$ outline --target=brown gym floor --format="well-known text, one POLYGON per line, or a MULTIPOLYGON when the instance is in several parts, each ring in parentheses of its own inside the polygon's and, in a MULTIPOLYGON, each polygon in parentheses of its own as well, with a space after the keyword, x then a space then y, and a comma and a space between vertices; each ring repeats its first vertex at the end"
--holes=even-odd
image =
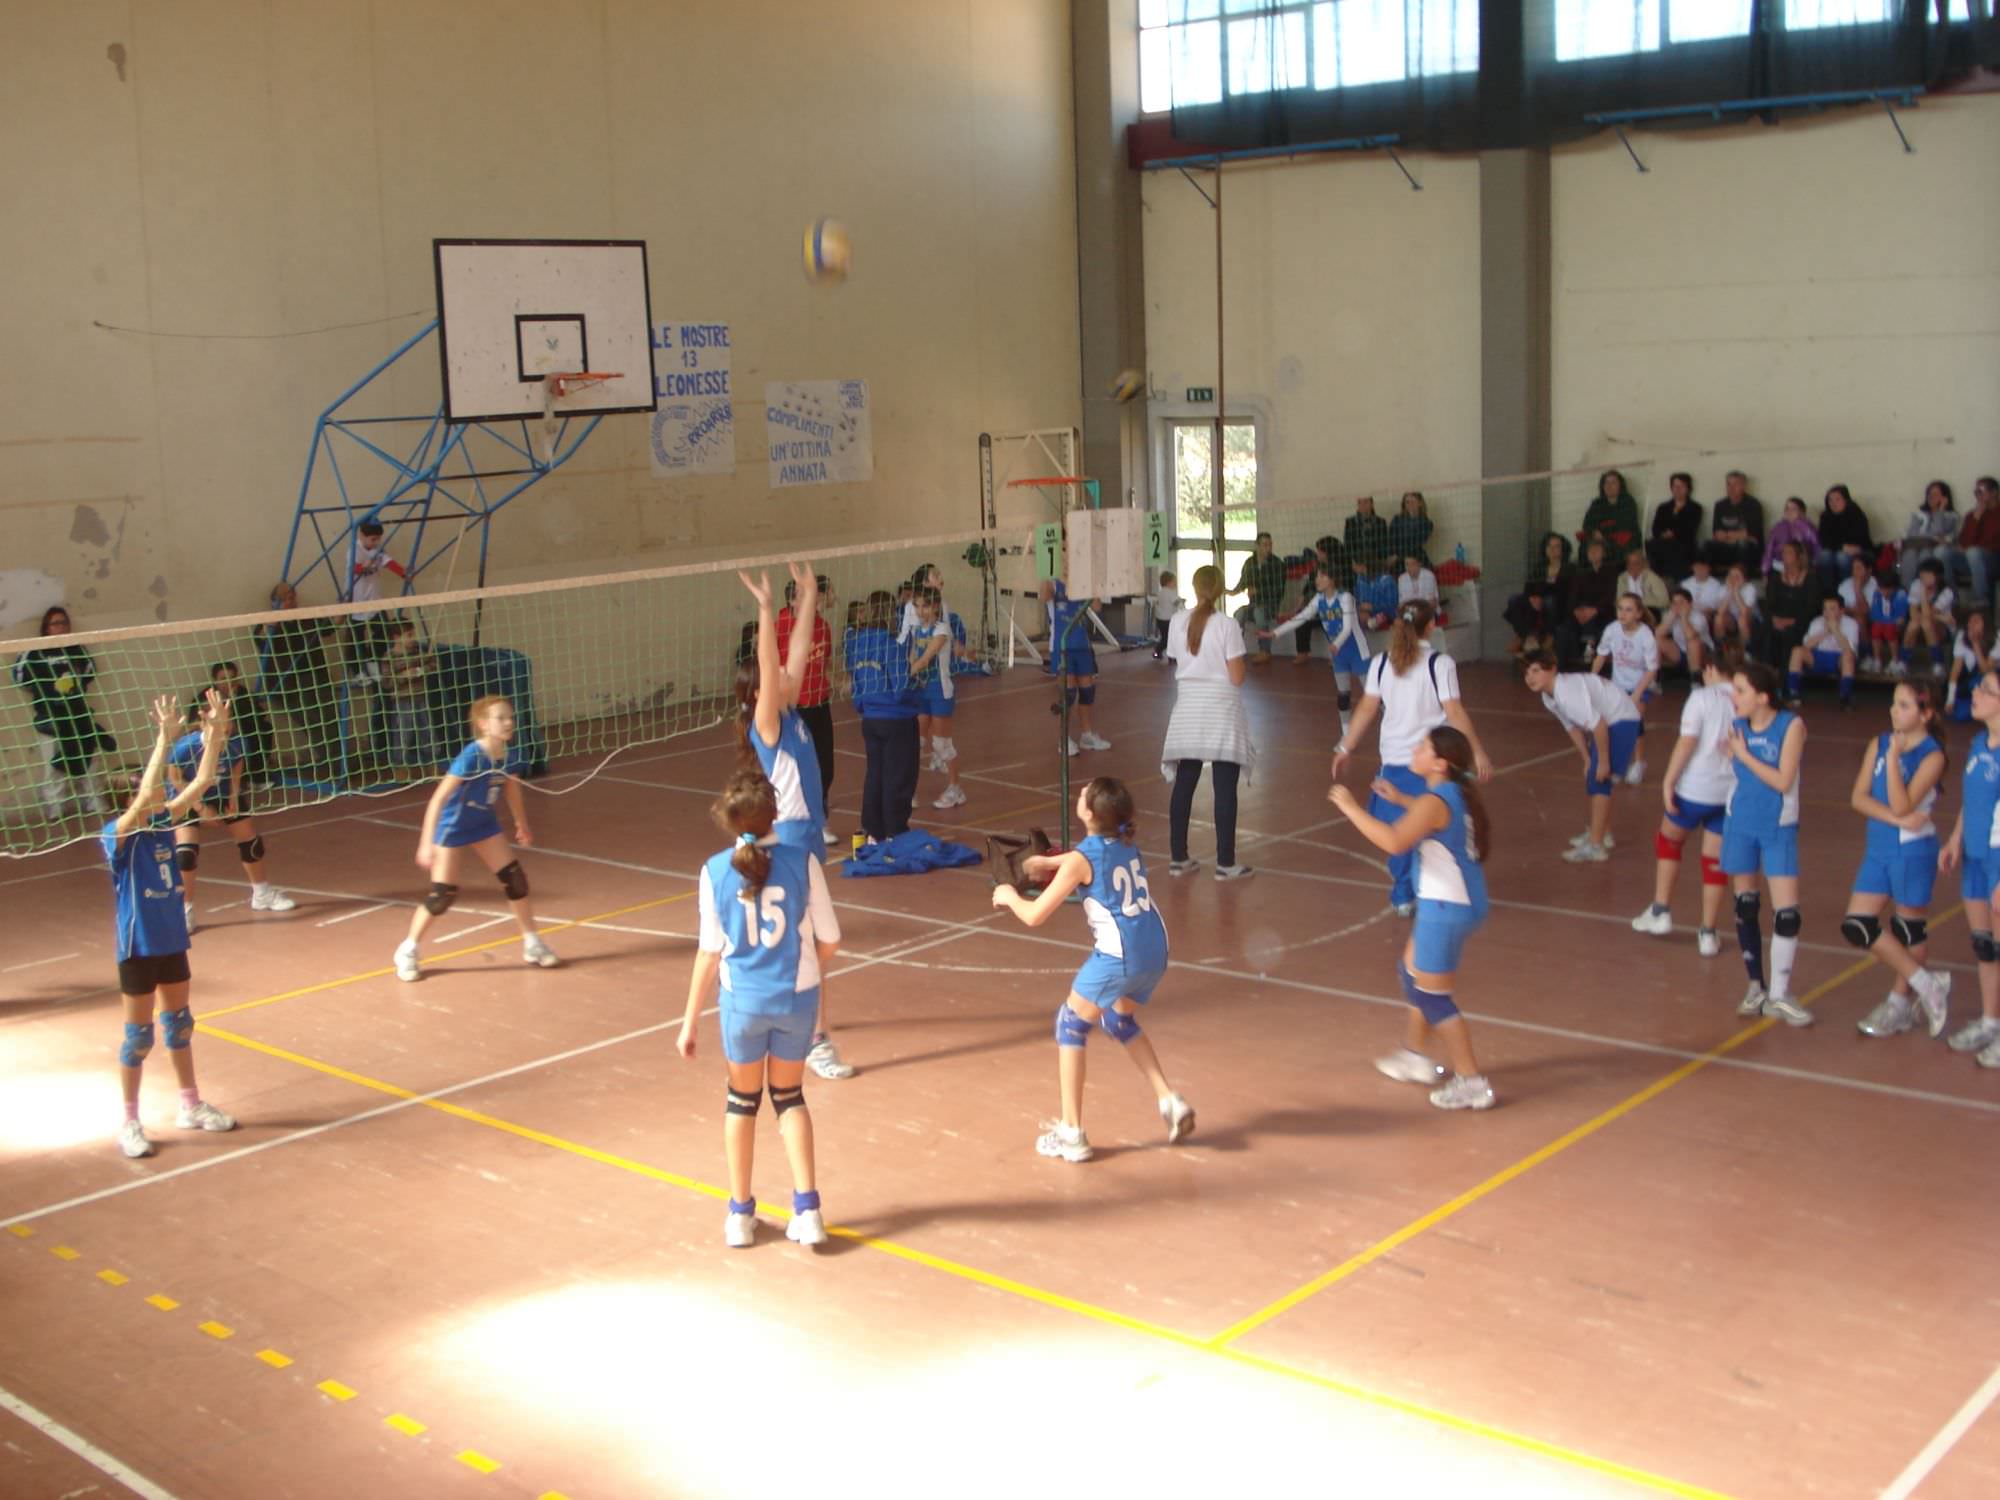
MULTIPOLYGON (((165 1057, 147 1067, 152 1160, 119 1157, 108 882, 86 846, 0 869, 7 935, 0 975, 0 1388, 171 1496, 698 1496, 793 1484, 836 1493, 1009 1495, 1052 1484, 1198 1496, 1273 1480, 1320 1494, 1874 1496, 1895 1481, 1994 1373, 2000 1302, 1991 1292, 2000 1078, 1922 1035, 1867 1042, 1853 1028, 1886 981, 1837 936, 1864 829, 1845 802, 1864 736, 1887 719, 1879 693, 1854 716, 1808 710, 1805 939, 1796 985, 1821 1020, 1803 1032, 1734 1016, 1744 979, 1726 917, 1722 957, 1695 954, 1693 861, 1681 875, 1672 940, 1636 937, 1678 692, 1652 711, 1653 783, 1618 798, 1612 863, 1573 867, 1556 857, 1584 819, 1578 770, 1554 720, 1498 666, 1466 669, 1467 699, 1496 762, 1492 918, 1470 944, 1459 995, 1501 1108, 1447 1115, 1369 1066, 1402 1032, 1395 962, 1406 928, 1387 909, 1379 859, 1323 801, 1335 711, 1324 665, 1257 667, 1248 690, 1263 760, 1242 798, 1243 885, 1167 878, 1160 744, 1173 693, 1167 670, 1135 652, 1107 664, 1097 711, 1114 748, 1077 764, 1128 778, 1177 964, 1144 1022, 1200 1123, 1185 1147, 1165 1146, 1148 1090, 1104 1036, 1091 1044, 1087 1121, 1099 1156, 1083 1167, 1038 1158, 1032 1140, 1056 1101, 1051 1015, 1089 941, 1077 913, 1033 933, 990 909, 985 869, 833 886, 847 937, 828 995, 853 1081, 809 1082, 832 1245, 814 1256, 768 1218, 752 1251, 722 1246, 721 1072, 713 1020, 691 1065, 672 1050, 692 948, 695 868, 719 844, 705 811, 729 761, 721 733, 631 751, 568 796, 528 795, 538 843, 523 858, 561 969, 525 968, 496 894, 470 881, 413 987, 388 968, 422 878, 410 859, 422 794, 338 803, 269 820, 270 868, 299 910, 252 917, 226 840, 208 845, 193 958, 202 1091, 242 1120, 230 1136, 176 1134, 165 1057)), ((933 826, 1015 831, 1056 818, 1046 681, 1027 669, 965 690, 957 732, 973 801, 933 826)), ((15 1414, 0 1414, 0 1495, 118 1494, 114 1482, 15 1414)), ((2000 1411, 1987 1407, 1920 1483, 1925 1500, 2000 1495, 2000 1411)), ((1932 911, 1960 1020, 1978 1004, 1954 878, 1932 911)), ((847 719, 832 824, 852 830, 862 762, 847 719)), ((757 1185, 767 1207, 790 1203, 781 1150, 766 1110, 757 1185)))

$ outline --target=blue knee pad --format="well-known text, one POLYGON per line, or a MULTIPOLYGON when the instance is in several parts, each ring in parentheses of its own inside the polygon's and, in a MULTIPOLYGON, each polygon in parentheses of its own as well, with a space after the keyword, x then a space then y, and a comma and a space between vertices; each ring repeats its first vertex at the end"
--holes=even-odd
POLYGON ((126 1021, 124 1025, 123 1039, 119 1053, 120 1066, 139 1067, 154 1047, 155 1029, 151 1022, 137 1023, 126 1021))
POLYGON ((1093 705, 1096 697, 1096 689, 1094 682, 1076 689, 1077 700, 1084 706, 1093 705))
POLYGON ((1140 1033, 1140 1027, 1135 1016, 1119 1012, 1114 1009, 1106 1009, 1101 1013, 1100 1022, 1104 1031, 1122 1045, 1127 1044, 1140 1033))
POLYGON ((1087 1043, 1091 1030, 1090 1024, 1085 1021, 1064 1001, 1055 1015, 1055 1038, 1059 1046, 1072 1047, 1082 1047, 1087 1043))
POLYGON ((1451 995, 1429 991, 1418 986, 1408 967, 1399 963, 1399 975, 1406 1000, 1419 1011, 1427 1023, 1437 1026, 1460 1015, 1451 995))
POLYGON ((165 1045, 172 1050, 180 1050, 189 1047, 194 1027, 194 1021, 190 1009, 184 1008, 164 1010, 161 1014, 161 1028, 164 1033, 165 1045))

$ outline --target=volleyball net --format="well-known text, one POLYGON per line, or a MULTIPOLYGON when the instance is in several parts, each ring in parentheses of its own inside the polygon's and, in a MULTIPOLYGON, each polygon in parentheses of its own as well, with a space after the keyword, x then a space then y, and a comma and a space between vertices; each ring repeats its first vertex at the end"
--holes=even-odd
POLYGON ((809 559, 826 582, 820 608, 831 641, 826 684, 836 700, 847 695, 842 635, 874 603, 897 621, 910 579, 924 564, 937 566, 957 642, 957 672, 995 671, 1010 626, 995 615, 994 554, 1023 565, 1022 538, 997 549, 991 535, 971 532, 552 581, 0 643, 0 855, 25 856, 97 835, 112 807, 122 805, 155 740, 150 705, 165 694, 183 714, 214 684, 231 691, 236 772, 258 812, 309 805, 343 795, 389 794, 435 777, 469 738, 468 708, 489 693, 509 697, 517 712, 516 746, 537 776, 555 762, 586 772, 597 758, 712 728, 733 717, 735 667, 754 653, 756 608, 737 572, 768 572, 782 608, 790 556, 809 559))

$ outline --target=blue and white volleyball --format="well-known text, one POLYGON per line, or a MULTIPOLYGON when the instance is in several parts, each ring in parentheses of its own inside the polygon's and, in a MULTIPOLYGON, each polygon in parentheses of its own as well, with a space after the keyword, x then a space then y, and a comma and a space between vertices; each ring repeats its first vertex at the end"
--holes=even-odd
POLYGON ((851 249, 848 233, 844 225, 832 219, 822 218, 813 222, 805 232, 803 249, 804 269, 808 280, 816 284, 836 284, 846 279, 851 264, 851 249))

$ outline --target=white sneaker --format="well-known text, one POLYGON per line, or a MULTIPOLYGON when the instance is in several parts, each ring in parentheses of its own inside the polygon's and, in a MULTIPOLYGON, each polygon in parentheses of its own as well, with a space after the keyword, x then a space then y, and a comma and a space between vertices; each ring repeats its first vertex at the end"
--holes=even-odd
POLYGON ((122 1123, 117 1139, 118 1147, 126 1157, 136 1159, 154 1155, 154 1147, 139 1120, 130 1118, 122 1123))
POLYGON ((197 1099, 192 1105, 182 1103, 178 1109, 175 1121, 176 1128, 184 1130, 198 1129, 213 1132, 226 1132, 236 1128, 236 1119, 204 1100, 197 1099))
POLYGON ((1067 740, 1066 752, 1069 757, 1074 757, 1078 755, 1080 751, 1077 741, 1074 739, 1067 740))
POLYGON ((1431 1091, 1430 1098, 1435 1107, 1449 1110, 1464 1109, 1483 1110, 1491 1108, 1496 1103, 1496 1095, 1484 1075, 1454 1075, 1448 1083, 1431 1091))
MULTIPOLYGON (((1580 847, 1592 842, 1590 832, 1586 830, 1572 838, 1569 843, 1569 847, 1574 848, 1580 847)), ((1601 845, 1604 850, 1608 851, 1615 848, 1615 835, 1607 831, 1601 845)))
POLYGON ((1599 863, 1608 861, 1608 848, 1592 842, 1587 841, 1569 848, 1562 857, 1566 862, 1577 863, 1599 863))
POLYGON ((795 1213, 787 1225, 786 1234, 787 1239, 803 1245, 815 1247, 827 1242, 828 1237, 821 1210, 814 1209, 795 1213))
POLYGON ((842 1080, 853 1077, 857 1069, 853 1065, 842 1060, 831 1037, 824 1037, 813 1044, 808 1054, 807 1063, 820 1078, 831 1080, 842 1080))
POLYGON ((1244 880, 1254 876, 1254 868, 1239 863, 1232 865, 1218 865, 1214 872, 1214 879, 1224 882, 1244 880))
POLYGON ((183 908, 186 927, 190 937, 197 929, 196 911, 191 901, 184 901, 183 908))
POLYGON ((725 1220, 725 1243, 730 1248, 750 1248, 754 1243, 758 1219, 752 1214, 730 1213, 725 1220))
POLYGON ((1947 1045, 1952 1051, 1977 1053, 2000 1041, 2000 1020, 1987 1019, 1982 1017, 1963 1026, 1949 1038, 1947 1045))
POLYGON ((1036 1149, 1039 1155, 1058 1158, 1074 1164, 1092 1159, 1093 1151, 1085 1133, 1080 1127, 1071 1128, 1058 1121, 1044 1121, 1042 1125, 1044 1133, 1036 1140, 1036 1149))
POLYGON ((2000 1040, 1996 1040, 1977 1054, 1975 1060, 1980 1067, 1991 1069, 2000 1069, 2000 1040))
POLYGON ((946 762, 943 756, 934 750, 928 758, 925 767, 927 771, 935 773, 942 772, 946 769, 946 762))
POLYGON ((1635 932, 1657 936, 1667 936, 1672 933, 1673 923, 1670 910, 1655 911, 1649 904, 1648 909, 1631 920, 1631 927, 1635 932))
POLYGON ((1112 747, 1111 742, 1091 731, 1080 736, 1079 743, 1083 749, 1094 751, 1109 751, 1112 747))
POLYGON ((1877 1038, 1887 1038, 1909 1030, 1913 1024, 1914 1016, 1911 1004, 1905 997, 1891 993, 1856 1024, 1861 1035, 1877 1038))
POLYGON ((1446 1080, 1446 1069, 1428 1057, 1407 1047, 1399 1047, 1393 1052, 1374 1059, 1374 1064, 1378 1071, 1392 1080, 1436 1088, 1446 1080))
POLYGON ((557 967, 560 963, 560 959, 538 935, 524 939, 522 957, 524 962, 544 969, 557 967))
POLYGON ((1907 663, 1900 659, 1896 659, 1889 665, 1889 673, 1896 678, 1906 678, 1909 674, 1909 668, 1907 663))
POLYGON ((944 810, 964 805, 968 797, 960 785, 950 785, 932 804, 934 808, 944 810))
POLYGON ((1778 1019, 1793 1027, 1806 1027, 1812 1025, 1815 1019, 1812 1013, 1791 996, 1774 995, 1766 997, 1763 1007, 1763 1015, 1778 1019))
POLYGON ((1192 1134, 1195 1128, 1196 1118, 1194 1109, 1180 1094, 1174 1093, 1159 1102, 1159 1110, 1167 1129, 1167 1139, 1170 1144, 1178 1143, 1192 1134))
POLYGON ((1627 785, 1636 787, 1643 784, 1646 765, 1643 759, 1632 763, 1629 767, 1624 779, 1627 785))
POLYGON ((1171 861, 1168 868, 1169 875, 1174 878, 1179 878, 1196 873, 1200 867, 1200 860, 1190 858, 1186 860, 1176 861, 1171 861))
POLYGON ((1767 997, 1766 989, 1761 982, 1751 981, 1736 1008, 1736 1012, 1739 1016, 1748 1017, 1762 1014, 1767 997))
POLYGON ((1700 928, 1697 933, 1698 954, 1704 958, 1712 958, 1718 956, 1721 948, 1719 934, 1715 928, 1700 928))
POLYGON ((266 885, 260 889, 254 890, 250 901, 251 909, 255 911, 286 912, 294 910, 297 904, 295 900, 282 890, 272 885, 266 885))
POLYGON ((1952 975, 1946 970, 1920 972, 1918 983, 1913 986, 1915 994, 1925 1013, 1930 1036, 1937 1039, 1944 1031, 1947 1023, 1952 975))
POLYGON ((397 979, 404 982, 417 982, 421 977, 418 945, 412 941, 406 940, 395 950, 393 961, 397 979))
POLYGON ((830 829, 823 830, 822 841, 825 847, 831 848, 838 847, 841 843, 840 836, 830 829))

